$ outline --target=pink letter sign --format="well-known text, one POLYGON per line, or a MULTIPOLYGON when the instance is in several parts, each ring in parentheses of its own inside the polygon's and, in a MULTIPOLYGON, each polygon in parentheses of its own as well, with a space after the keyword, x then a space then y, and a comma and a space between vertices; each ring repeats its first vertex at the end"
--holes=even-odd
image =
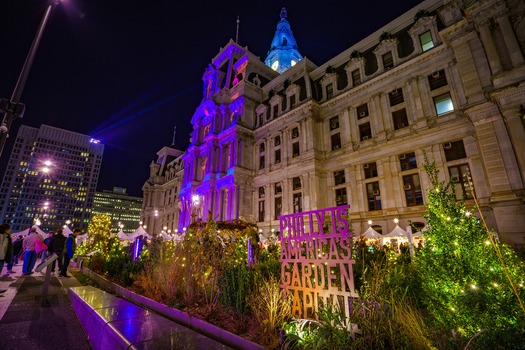
POLYGON ((320 305, 338 304, 348 319, 352 300, 357 297, 354 287, 353 272, 353 265, 355 261, 351 259, 352 244, 351 235, 346 217, 349 205, 280 216, 280 236, 282 251, 280 259, 281 265, 281 288, 293 293, 294 297, 292 312, 295 317, 304 318, 312 318, 320 305))

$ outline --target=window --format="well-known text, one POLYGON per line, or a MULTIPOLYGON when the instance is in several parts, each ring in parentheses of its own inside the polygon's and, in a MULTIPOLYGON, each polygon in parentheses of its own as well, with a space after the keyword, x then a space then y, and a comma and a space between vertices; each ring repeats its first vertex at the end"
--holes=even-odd
POLYGON ((292 180, 292 187, 294 191, 296 190, 300 190, 301 188, 301 181, 300 177, 294 177, 292 180))
POLYGON ((274 219, 278 219, 278 217, 282 215, 282 197, 275 197, 275 202, 274 200, 275 206, 275 214, 274 219))
POLYGON ((263 169, 265 166, 265 157, 266 156, 262 155, 260 157, 259 169, 263 169))
POLYGON ((298 138, 299 136, 299 129, 296 127, 292 129, 292 135, 291 133, 292 139, 298 138))
POLYGON ((273 116, 274 118, 278 116, 278 104, 277 104, 273 106, 273 116))
POLYGON ((417 162, 416 157, 414 152, 406 154, 403 154, 399 156, 401 168, 402 171, 413 169, 417 169, 417 162))
POLYGON ((275 164, 277 164, 281 162, 281 151, 280 149, 275 151, 275 164))
POLYGON ((329 99, 333 97, 333 91, 334 93, 333 84, 331 83, 326 86, 326 95, 327 99, 329 99))
POLYGON ((368 106, 365 102, 365 104, 358 106, 356 110, 357 112, 357 116, 358 120, 366 117, 369 116, 368 106))
POLYGON ((382 55, 383 66, 385 70, 394 67, 393 56, 391 51, 388 52, 382 55))
POLYGON ((292 157, 294 157, 294 158, 299 156, 300 155, 300 151, 299 144, 298 142, 294 143, 293 142, 292 149, 292 157))
POLYGON ((346 182, 345 177, 345 171, 343 170, 339 170, 341 171, 336 171, 333 173, 334 177, 334 182, 336 186, 344 184, 346 182))
POLYGON ((347 195, 346 188, 340 188, 335 190, 336 202, 336 206, 339 206, 348 204, 347 199, 347 195))
POLYGON ((432 74, 427 77, 429 85, 431 91, 435 90, 448 84, 444 70, 440 70, 440 71, 433 72, 432 74))
POLYGON ((260 127, 263 123, 263 114, 259 114, 261 115, 258 115, 258 124, 260 127))
POLYGON ((280 136, 276 136, 274 139, 274 144, 275 146, 279 146, 281 144, 281 140, 280 136))
POLYGON ((379 182, 366 183, 367 191, 368 207, 369 211, 378 210, 382 209, 381 208, 381 200, 379 186, 379 182))
POLYGON ((423 204, 423 199, 422 194, 421 187, 418 174, 409 175, 403 176, 403 188, 405 192, 406 202, 407 200, 407 206, 414 206, 423 204))
POLYGON ((360 84, 361 82, 360 72, 359 69, 357 69, 351 72, 352 79, 353 85, 354 86, 356 86, 360 84))
POLYGON ((265 212, 264 208, 265 204, 265 201, 259 201, 258 214, 258 221, 260 222, 264 221, 265 212))
POLYGON ((279 183, 275 183, 274 188, 275 195, 276 194, 281 194, 282 192, 282 186, 281 182, 277 182, 279 183))
POLYGON ((420 35, 419 38, 422 50, 424 52, 434 47, 434 42, 433 44, 432 36, 430 31, 426 31, 426 32, 420 35))
POLYGON ((260 152, 264 152, 265 150, 265 144, 263 143, 261 143, 259 147, 260 152))
POLYGON ((394 127, 394 131, 408 126, 408 120, 407 113, 405 108, 399 110, 392 113, 394 127))
POLYGON ((259 187, 258 191, 259 193, 259 198, 265 198, 265 191, 264 187, 259 187))
POLYGON ((466 153, 463 142, 462 140, 458 141, 445 143, 443 145, 446 161, 452 161, 460 159, 466 158, 466 153))
POLYGON ((291 95, 290 98, 290 109, 294 108, 296 104, 296 98, 295 94, 293 95, 291 95))
POLYGON ((370 125, 370 123, 368 122, 359 125, 360 140, 363 141, 370 139, 372 136, 370 125))
POLYGON ((469 199, 473 198, 472 194, 472 190, 470 186, 470 173, 469 169, 468 164, 463 164, 461 165, 453 166, 449 167, 450 180, 454 183, 455 191, 457 199, 462 199, 464 198, 469 199))
POLYGON ((300 193, 294 193, 293 196, 293 212, 296 213, 302 212, 302 193, 298 192, 300 193))
POLYGON ((402 89, 399 88, 394 90, 389 93, 389 97, 390 105, 391 107, 401 103, 404 102, 403 94, 402 89))
POLYGON ((436 112, 438 116, 444 114, 445 114, 454 110, 453 104, 449 92, 446 93, 435 97, 433 98, 436 110, 436 112))
POLYGON ((370 162, 372 163, 367 163, 363 165, 365 175, 365 179, 373 178, 378 176, 376 162, 370 162))
POLYGON ((332 150, 337 150, 341 148, 341 142, 340 133, 336 133, 336 134, 331 135, 331 140, 332 150))
POLYGON ((331 118, 329 122, 330 130, 331 131, 339 128, 339 120, 338 116, 331 118))

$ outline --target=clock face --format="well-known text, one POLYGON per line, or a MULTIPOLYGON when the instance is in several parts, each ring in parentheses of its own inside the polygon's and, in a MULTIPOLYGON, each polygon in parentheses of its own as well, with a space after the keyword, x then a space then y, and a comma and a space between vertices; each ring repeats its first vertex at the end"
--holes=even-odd
POLYGON ((272 63, 271 67, 273 70, 277 70, 279 66, 279 63, 280 62, 276 61, 272 63))
POLYGON ((293 66, 297 63, 296 62, 295 60, 291 60, 291 66, 293 66))

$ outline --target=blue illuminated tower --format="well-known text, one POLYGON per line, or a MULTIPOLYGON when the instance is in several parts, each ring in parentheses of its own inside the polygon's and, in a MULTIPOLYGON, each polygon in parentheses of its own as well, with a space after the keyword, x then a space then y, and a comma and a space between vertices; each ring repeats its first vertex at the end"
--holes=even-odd
POLYGON ((290 26, 290 23, 286 20, 287 14, 286 9, 283 7, 280 14, 281 20, 278 22, 276 31, 267 57, 264 63, 279 73, 282 73, 304 58, 303 57, 298 50, 297 44, 290 26))

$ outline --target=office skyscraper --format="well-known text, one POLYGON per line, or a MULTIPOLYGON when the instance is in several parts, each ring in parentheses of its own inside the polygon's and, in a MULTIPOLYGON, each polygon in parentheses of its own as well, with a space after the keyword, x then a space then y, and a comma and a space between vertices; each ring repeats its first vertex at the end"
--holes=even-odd
POLYGON ((40 222, 42 229, 47 231, 57 229, 70 220, 73 228, 86 228, 90 217, 103 154, 104 146, 89 136, 45 125, 38 128, 24 126, 20 127, 4 176, 0 193, 0 220, 11 224, 13 233, 40 222))
POLYGON ((101 214, 110 216, 112 223, 112 231, 117 232, 121 229, 127 233, 133 232, 139 225, 143 199, 140 197, 135 197, 131 196, 126 193, 126 188, 118 187, 114 187, 112 191, 106 190, 95 193, 92 215, 101 214))

